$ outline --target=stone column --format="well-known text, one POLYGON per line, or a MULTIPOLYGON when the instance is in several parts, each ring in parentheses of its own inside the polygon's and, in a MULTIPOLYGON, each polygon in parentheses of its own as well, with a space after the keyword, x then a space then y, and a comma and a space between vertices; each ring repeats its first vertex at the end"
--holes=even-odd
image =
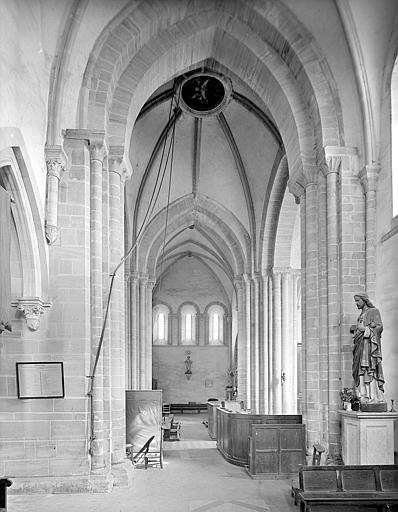
POLYGON ((267 270, 268 290, 267 289, 268 297, 268 364, 268 378, 266 382, 268 389, 268 414, 271 414, 274 409, 274 399, 272 382, 273 376, 273 360, 272 356, 274 349, 274 340, 273 336, 274 328, 274 305, 273 300, 274 294, 273 275, 271 270, 267 270))
POLYGON ((242 277, 237 277, 234 282, 237 296, 238 324, 238 358, 237 365, 238 387, 238 399, 245 402, 245 407, 247 407, 247 384, 246 380, 247 376, 247 368, 246 349, 247 343, 245 321, 245 305, 243 280, 242 277))
POLYGON ((147 286, 147 293, 146 312, 147 316, 146 333, 146 389, 152 390, 152 343, 153 333, 152 310, 152 299, 153 289, 156 283, 156 279, 148 279, 147 286))
POLYGON ((139 325, 139 287, 138 283, 139 277, 137 272, 130 272, 130 307, 127 313, 129 316, 129 351, 130 357, 128 358, 130 369, 129 373, 130 377, 130 389, 139 389, 139 333, 138 329, 139 325))
POLYGON ((339 417, 338 417, 341 368, 340 335, 340 327, 341 322, 340 313, 340 267, 339 263, 340 257, 339 252, 340 240, 339 217, 340 204, 339 195, 339 176, 342 159, 341 153, 332 150, 336 148, 325 148, 327 166, 326 169, 327 191, 327 286, 328 325, 327 327, 328 339, 328 412, 327 443, 333 446, 334 451, 338 441, 337 436, 339 432, 339 417))
POLYGON ((252 403, 252 411, 259 413, 260 409, 260 331, 262 322, 262 318, 260 316, 260 308, 262 308, 262 302, 260 296, 262 289, 262 284, 259 273, 255 273, 251 280, 251 342, 250 347, 251 369, 251 375, 252 385, 251 389, 252 403))
POLYGON ((281 386, 282 382, 282 362, 281 358, 282 348, 282 307, 281 272, 274 268, 273 273, 273 324, 272 351, 271 355, 272 359, 272 372, 271 376, 272 398, 272 414, 282 414, 282 390, 281 386))
POLYGON ((365 251, 366 257, 365 262, 366 290, 370 297, 374 297, 376 280, 376 191, 378 178, 380 171, 380 164, 374 164, 372 165, 367 165, 359 174, 361 182, 365 195, 365 223, 366 221, 365 251))
POLYGON ((147 382, 146 361, 146 355, 147 357, 146 348, 147 340, 146 335, 147 315, 146 311, 147 301, 147 288, 148 276, 144 275, 140 275, 139 294, 139 362, 139 389, 146 389, 147 382))
POLYGON ((320 429, 318 437, 322 444, 327 443, 328 433, 328 392, 329 386, 328 381, 329 375, 328 352, 328 257, 327 246, 328 230, 327 207, 327 189, 326 174, 327 166, 322 165, 317 177, 318 190, 317 188, 318 204, 317 206, 318 214, 318 303, 318 380, 319 394, 317 399, 319 403, 319 413, 320 429))
POLYGON ((246 376, 246 396, 247 408, 251 409, 253 405, 252 402, 252 384, 251 361, 251 344, 252 340, 251 333, 252 335, 251 322, 251 288, 250 279, 247 274, 243 274, 244 304, 245 302, 245 326, 246 344, 245 349, 246 367, 247 371, 246 376))
MULTIPOLYGON (((91 307, 91 326, 92 368, 98 351, 103 321, 102 252, 102 185, 103 161, 106 153, 103 136, 99 135, 98 138, 89 138, 90 162, 90 254, 90 285, 91 307)), ((103 424, 103 355, 102 350, 99 356, 94 381, 93 391, 94 425, 94 439, 91 445, 92 463, 92 469, 96 470, 104 467, 103 424)))
MULTIPOLYGON (((101 349, 103 384, 103 434, 105 457, 105 463, 107 467, 111 467, 112 423, 112 396, 111 398, 112 382, 111 378, 112 372, 112 346, 111 333, 112 327, 111 310, 110 308, 108 316, 101 349)), ((103 163, 102 182, 102 287, 103 321, 104 321, 106 307, 108 300, 110 288, 110 242, 109 219, 109 183, 108 162, 106 156, 103 163)))
POLYGON ((301 274, 301 270, 293 269, 292 274, 293 287, 292 296, 293 299, 292 306, 293 338, 294 342, 294 356, 295 360, 293 382, 293 392, 295 403, 295 409, 299 414, 298 403, 298 391, 302 387, 300 381, 300 387, 298 380, 302 378, 301 374, 298 373, 299 355, 299 345, 301 348, 301 317, 298 313, 300 294, 299 282, 301 274))
POLYGON ((125 391, 126 387, 125 378, 125 356, 126 350, 124 332, 124 288, 123 284, 124 274, 124 265, 117 269, 124 255, 124 243, 123 220, 122 216, 124 199, 122 192, 122 184, 125 178, 126 170, 123 160, 123 148, 116 148, 112 147, 108 159, 109 183, 109 232, 110 268, 111 272, 114 276, 110 307, 111 359, 111 419, 112 423, 111 440, 111 452, 113 471, 120 484, 125 482, 128 477, 127 472, 120 466, 126 461, 125 440, 125 391))
POLYGON ((45 145, 45 155, 47 170, 47 185, 45 207, 45 236, 48 244, 51 245, 55 242, 58 237, 58 200, 59 184, 61 173, 64 171, 66 162, 66 157, 61 146, 57 146, 45 145))
POLYGON ((270 366, 269 362, 270 354, 270 345, 271 341, 270 330, 272 326, 272 315, 270 309, 272 309, 272 299, 270 299, 269 276, 268 270, 265 275, 261 276, 262 282, 262 292, 261 296, 263 305, 260 309, 260 314, 262 314, 261 334, 260 338, 259 357, 260 379, 260 413, 265 414, 270 414, 269 403, 270 405, 269 394, 270 389, 269 380, 269 370, 270 366))
POLYGON ((308 443, 309 447, 319 438, 320 430, 319 403, 319 330, 318 326, 319 318, 319 263, 318 240, 318 185, 314 182, 307 182, 305 189, 305 299, 304 305, 305 325, 304 341, 305 345, 305 391, 306 413, 308 443))
POLYGON ((296 411, 296 396, 295 391, 296 387, 295 383, 296 375, 296 346, 293 334, 293 283, 290 269, 282 273, 282 280, 281 284, 282 296, 282 351, 281 364, 282 372, 281 376, 282 380, 282 414, 294 414, 296 411))

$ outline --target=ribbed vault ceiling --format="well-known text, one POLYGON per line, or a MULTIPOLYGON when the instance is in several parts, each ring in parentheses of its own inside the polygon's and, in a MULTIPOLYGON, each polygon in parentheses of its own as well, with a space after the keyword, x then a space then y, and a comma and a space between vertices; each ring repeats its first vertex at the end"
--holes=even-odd
MULTIPOLYGON (((239 79, 223 69, 223 76, 228 74, 232 85, 231 97, 220 113, 205 117, 197 117, 183 109, 178 92, 178 85, 189 73, 163 85, 145 103, 135 123, 130 146, 130 158, 134 173, 126 189, 126 210, 133 239, 142 231, 134 263, 135 269, 157 278, 169 271, 186 257, 198 260, 210 270, 228 292, 232 290, 234 277, 257 270, 263 265, 260 256, 265 231, 264 226, 273 184, 284 153, 281 137, 270 114, 260 99, 239 79), (163 175, 166 160, 168 164, 163 175)), ((285 157, 283 187, 279 192, 279 212, 287 183, 287 167, 285 157)), ((214 61, 192 72, 220 69, 214 61)))

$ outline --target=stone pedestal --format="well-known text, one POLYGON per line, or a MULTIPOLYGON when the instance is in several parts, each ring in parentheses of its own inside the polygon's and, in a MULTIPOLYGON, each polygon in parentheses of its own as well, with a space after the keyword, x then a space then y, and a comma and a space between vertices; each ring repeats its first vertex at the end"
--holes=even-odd
POLYGON ((398 418, 398 414, 386 412, 380 413, 375 413, 348 411, 339 411, 342 424, 342 456, 345 465, 388 464, 394 464, 394 420, 398 418))

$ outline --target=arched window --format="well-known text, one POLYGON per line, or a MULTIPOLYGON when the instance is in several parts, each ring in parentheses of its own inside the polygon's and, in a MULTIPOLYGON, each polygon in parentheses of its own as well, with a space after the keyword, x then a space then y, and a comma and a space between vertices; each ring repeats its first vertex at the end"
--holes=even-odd
POLYGON ((164 345, 168 344, 168 323, 169 309, 164 305, 160 304, 155 306, 153 310, 153 344, 160 345, 164 345))
POLYGON ((225 313, 223 308, 218 305, 212 305, 208 310, 209 340, 209 345, 219 345, 224 343, 224 317, 225 313))
POLYGON ((391 80, 391 135, 392 179, 392 190, 393 216, 398 215, 398 58, 397 56, 393 69, 391 80))
POLYGON ((189 345, 196 343, 196 308, 192 305, 184 305, 181 309, 181 315, 180 319, 181 325, 181 344, 189 345))

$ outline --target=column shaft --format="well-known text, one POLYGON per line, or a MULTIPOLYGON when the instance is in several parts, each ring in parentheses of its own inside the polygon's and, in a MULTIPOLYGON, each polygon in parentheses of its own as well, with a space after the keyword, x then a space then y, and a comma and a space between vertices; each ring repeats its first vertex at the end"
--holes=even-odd
POLYGON ((263 306, 259 313, 262 314, 261 334, 259 351, 260 349, 260 365, 259 363, 260 371, 260 412, 264 414, 269 414, 269 361, 269 340, 270 342, 269 329, 270 322, 269 313, 269 309, 270 305, 269 300, 269 285, 268 281, 269 279, 268 274, 264 276, 261 276, 262 284, 261 291, 262 289, 261 297, 263 306))
POLYGON ((282 281, 281 285, 282 291, 282 363, 281 361, 283 379, 282 380, 282 414, 293 414, 296 410, 296 397, 294 393, 295 385, 294 385, 296 361, 296 349, 293 334, 293 286, 291 272, 287 271, 282 273, 282 281))
POLYGON ((273 278, 273 335, 272 358, 272 403, 273 405, 272 414, 282 414, 282 399, 281 378, 282 368, 281 364, 282 342, 282 312, 281 279, 281 273, 274 271, 273 278))
POLYGON ((251 299, 250 280, 247 274, 243 275, 244 290, 245 312, 245 323, 246 343, 245 347, 246 365, 246 396, 247 408, 250 409, 252 408, 252 397, 251 393, 252 387, 251 362, 251 299))
POLYGON ((139 338, 137 330, 139 325, 139 297, 138 274, 139 273, 133 272, 130 275, 130 308, 127 312, 130 318, 130 334, 129 338, 130 350, 129 348, 130 356, 129 362, 130 366, 130 389, 139 389, 139 338))
POLYGON ((146 287, 148 279, 148 277, 140 277, 139 304, 139 349, 139 381, 140 389, 146 389, 147 379, 146 372, 146 330, 147 318, 146 313, 147 295, 147 291, 146 287))
POLYGON ((235 280, 235 285, 237 296, 238 320, 238 347, 237 351, 238 355, 237 357, 238 391, 238 399, 245 401, 245 407, 247 407, 247 383, 246 379, 247 373, 246 344, 247 344, 246 335, 245 318, 246 320, 245 309, 245 300, 244 296, 243 279, 239 278, 235 280))
MULTIPOLYGON (((124 267, 120 267, 114 279, 110 312, 112 371, 111 375, 112 391, 112 462, 116 465, 125 459, 125 341, 122 335, 122 313, 124 304, 122 279, 124 275, 124 267)), ((123 257, 123 225, 120 206, 123 200, 121 196, 121 162, 116 161, 110 162, 109 177, 109 199, 110 251, 111 269, 112 273, 123 257)))
POLYGON ((152 329, 153 325, 152 318, 152 292, 155 282, 154 280, 149 280, 147 284, 147 293, 146 312, 147 316, 146 331, 146 389, 152 389, 152 340, 153 336, 152 329))
POLYGON ((319 396, 320 392, 319 385, 319 261, 318 234, 318 187, 316 183, 309 183, 306 187, 306 208, 305 231, 306 260, 305 277, 305 328, 306 328, 304 341, 305 345, 306 372, 305 374, 306 386, 307 426, 308 440, 309 446, 319 438, 320 429, 319 406, 319 396))
POLYGON ((336 162, 331 161, 329 167, 329 171, 327 175, 327 233, 328 237, 327 241, 328 261, 327 277, 328 293, 328 416, 327 441, 330 450, 330 444, 334 445, 334 450, 337 442, 337 434, 332 440, 330 433, 338 434, 339 428, 339 418, 338 414, 339 402, 339 388, 341 385, 340 377, 341 373, 340 340, 340 308, 339 245, 340 239, 339 235, 338 200, 339 196, 338 191, 338 171, 339 167, 336 162))
MULTIPOLYGON (((103 314, 102 251, 102 175, 104 152, 104 144, 92 142, 90 146, 90 251, 90 285, 91 307, 91 326, 92 368, 97 354, 103 319, 103 314)), ((100 352, 93 385, 93 397, 94 439, 91 446, 92 462, 92 469, 98 469, 104 467, 105 463, 104 456, 103 433, 103 397, 103 353, 100 352)))

